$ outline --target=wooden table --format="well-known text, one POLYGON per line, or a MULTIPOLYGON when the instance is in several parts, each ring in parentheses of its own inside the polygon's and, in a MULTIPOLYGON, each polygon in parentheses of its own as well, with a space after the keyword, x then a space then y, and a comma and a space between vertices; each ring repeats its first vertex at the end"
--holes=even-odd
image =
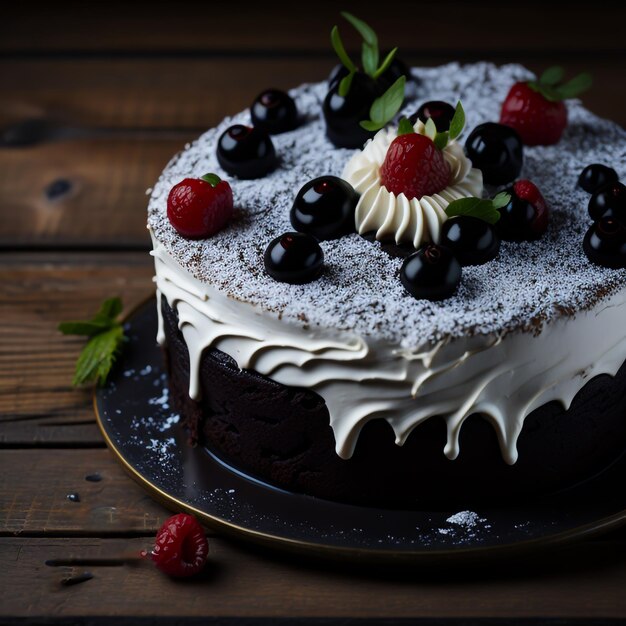
MULTIPOLYGON (((74 3, 65 12, 51 3, 35 10, 31 3, 4 9, 0 23, 0 233, 1 255, 0 400, 0 623, 110 624, 114 623, 334 623, 405 623, 405 619, 431 624, 536 621, 602 623, 626 618, 626 531, 581 543, 522 562, 504 562, 480 568, 404 572, 358 571, 262 553, 210 533, 211 561, 203 577, 183 583, 172 581, 136 558, 169 514, 126 476, 105 447, 95 424, 89 389, 75 390, 69 384, 81 341, 59 336, 57 322, 90 315, 104 297, 120 294, 128 310, 152 292, 152 266, 145 223, 146 192, 170 157, 201 132, 246 105, 265 86, 287 87, 324 78, 334 62, 326 40, 337 13, 332 3, 319 2, 314 12, 302 17, 294 6, 264 12, 260 2, 245 10, 236 2, 217 8, 155 3, 74 3), (93 579, 68 587, 62 580, 90 571, 93 579), (84 478, 96 472, 103 480, 91 483, 84 478), (79 503, 66 498, 79 493, 79 503)), ((538 70, 559 62, 571 71, 591 69, 597 82, 584 101, 593 111, 626 125, 624 14, 602 2, 584 5, 525 2, 526 10, 504 3, 420 2, 420 9, 392 2, 386 14, 347 1, 344 5, 377 25, 383 44, 401 46, 403 58, 414 65, 434 65, 451 60, 519 61, 538 70)))

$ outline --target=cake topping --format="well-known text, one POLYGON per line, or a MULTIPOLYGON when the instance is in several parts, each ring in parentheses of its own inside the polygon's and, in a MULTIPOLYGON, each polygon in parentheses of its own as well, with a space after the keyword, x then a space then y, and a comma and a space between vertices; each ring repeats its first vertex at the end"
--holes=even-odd
POLYGON ((493 185, 502 185, 510 182, 519 176, 523 163, 523 148, 521 138, 513 128, 492 122, 488 122, 479 125, 471 132, 466 141, 465 148, 467 156, 475 167, 481 170, 484 182, 493 185))
POLYGON ((460 198, 480 195, 482 191, 482 174, 473 168, 455 139, 462 131, 464 120, 463 108, 459 104, 449 130, 439 134, 432 119, 423 124, 419 119, 413 127, 406 118, 401 119, 397 135, 389 129, 380 130, 372 141, 367 144, 362 152, 355 154, 344 169, 343 176, 361 195, 355 213, 356 228, 361 235, 374 231, 376 240, 394 239, 396 243, 410 242, 417 249, 426 241, 438 242, 441 225, 446 219, 445 210, 449 203, 460 198))
POLYGON ((432 119, 436 126, 437 131, 441 133, 449 130, 451 122, 455 114, 455 107, 446 102, 440 101, 428 101, 421 105, 417 111, 409 119, 412 124, 416 123, 419 118, 425 125, 429 119, 432 119))
POLYGON ((264 263, 266 272, 276 281, 294 284, 300 284, 307 283, 317 278, 322 272, 324 261, 324 254, 318 242, 312 235, 296 232, 288 232, 271 241, 264 254, 264 263))
POLYGON ((584 252, 592 263, 610 268, 626 268, 626 224, 613 217, 603 217, 591 226, 584 237, 583 246, 584 252))
POLYGON ((283 91, 275 89, 267 89, 258 96, 251 105, 250 112, 253 125, 257 128, 259 128, 270 134, 277 134, 295 129, 298 123, 298 115, 296 106, 294 101, 288 94, 283 91))
POLYGON ((382 128, 396 115, 403 103, 406 78, 401 65, 392 66, 397 49, 392 49, 381 62, 377 35, 369 25, 347 12, 343 12, 342 16, 357 30, 363 39, 361 61, 362 68, 357 67, 346 51, 336 25, 331 32, 331 43, 345 69, 335 70, 331 76, 330 87, 323 104, 327 136, 336 147, 360 148, 373 133, 382 128), (391 84, 390 77, 396 77, 391 84))
MULTIPOLYGON (((228 126, 250 120, 247 109, 220 123, 175 157, 156 184, 150 201, 149 223, 154 235, 186 272, 223 293, 246 302, 271 315, 281 314, 284 323, 300 324, 298 316, 304 311, 314 325, 352 329, 359 334, 414 345, 470 335, 531 330, 528 320, 551 323, 572 311, 586 310, 623 287, 626 272, 590 264, 582 251, 582 238, 590 223, 586 205, 590 197, 575 185, 579 174, 586 164, 603 161, 610 153, 613 166, 620 175, 626 175, 625 132, 616 124, 593 115, 576 101, 569 102, 570 129, 559 145, 525 150, 524 176, 539 185, 552 211, 548 235, 531 244, 514 245, 503 241, 500 256, 488 264, 464 268, 464 279, 454 296, 440 304, 404 297, 405 290, 395 277, 402 260, 390 257, 380 246, 353 235, 322 243, 327 269, 319 281, 287 289, 267 275, 259 261, 267 242, 292 228, 288 219, 295 193, 303 183, 323 172, 345 178, 360 193, 355 182, 342 173, 351 154, 334 148, 324 136, 325 126, 319 106, 327 89, 326 82, 299 87, 291 92, 308 123, 295 132, 271 138, 287 166, 262 181, 231 181, 237 205, 238 219, 227 229, 206 240, 186 240, 176 233, 167 219, 166 200, 171 187, 188 175, 199 176, 210 170, 219 172, 215 151, 216 140, 228 126)), ((421 78, 421 101, 435 98, 451 102, 462 92, 470 130, 484 121, 498 118, 498 94, 504 96, 512 83, 532 77, 529 71, 516 64, 497 67, 490 63, 454 64, 413 70, 421 78)), ((419 201, 422 228, 439 233, 447 204, 456 198, 445 191, 430 200, 445 206, 440 212, 419 201)), ((354 154, 362 167, 377 173, 387 147, 395 137, 395 128, 382 145, 375 139, 371 142, 383 155, 379 163, 363 160, 364 150, 354 154)), ((471 164, 455 141, 443 150, 445 157, 455 145, 461 150, 459 163, 471 164)), ((386 236, 395 240, 396 232, 393 223, 385 226, 386 236)), ((409 115, 417 109, 420 102, 408 104, 403 113, 409 115)), ((482 189, 459 195, 480 196, 482 189)), ((405 228, 403 241, 412 242, 405 228)), ((387 194, 388 202, 398 203, 387 194)))
POLYGON ((564 72, 562 67, 550 67, 538 80, 517 82, 511 88, 502 106, 500 122, 513 128, 518 132, 524 143, 529 146, 540 145, 552 145, 559 141, 567 124, 567 109, 563 100, 575 97, 586 90, 591 86, 592 80, 589 74, 580 74, 566 83, 562 83, 564 72))
POLYGON ((161 527, 156 536, 155 545, 150 556, 158 568, 165 573, 174 577, 190 577, 200 572, 205 566, 209 551, 207 538, 199 522, 191 515, 181 513, 168 518, 161 527))
POLYGON ((601 188, 609 184, 618 182, 618 176, 615 170, 607 166, 600 164, 592 164, 585 167, 580 174, 578 181, 578 185, 587 192, 593 194, 601 188))
POLYGON ((446 299, 452 295, 460 282, 462 273, 461 266, 450 250, 442 246, 434 244, 428 244, 406 258, 401 266, 400 275, 401 281, 406 290, 417 299, 424 299, 435 301, 446 299))
POLYGON ((270 172, 276 167, 277 161, 274 146, 268 134, 263 129, 237 124, 226 129, 219 138, 217 144, 217 158, 220 165, 228 174, 243 179, 252 179, 259 178, 270 172))
POLYGON ((542 236, 548 227, 549 212, 546 202, 536 185, 529 180, 520 180, 507 190, 510 197, 509 202, 500 209, 500 218, 497 223, 496 228, 501 238, 508 241, 515 241, 534 240, 542 236))
POLYGON ((438 193, 448 186, 450 179, 450 168, 443 156, 441 150, 436 147, 432 139, 424 135, 411 132, 399 136, 391 143, 384 161, 380 170, 381 183, 390 192, 396 195, 403 194, 408 200, 417 199, 438 193))
POLYGON ((186 178, 172 187, 167 200, 167 215, 171 224, 182 236, 193 239, 209 237, 220 231, 231 218, 233 214, 233 195, 229 183, 220 179, 216 174, 210 173, 197 179, 193 178, 186 178))
POLYGON ((494 259, 498 254, 500 247, 500 239, 492 225, 482 219, 466 215, 460 215, 447 220, 443 225, 440 244, 450 249, 461 265, 479 265, 494 259))
POLYGON ((626 186, 619 182, 615 182, 602 187, 593 194, 589 201, 588 208, 588 213, 595 222, 603 217, 616 217, 622 220, 626 220, 626 186))
POLYGON ((499 221, 501 217, 499 209, 505 206, 510 201, 511 195, 504 192, 500 192, 492 199, 486 199, 475 197, 461 198, 450 203, 445 210, 446 215, 450 218, 458 216, 469 216, 481 220, 490 224, 494 224, 499 221))
POLYGON ((350 184, 335 176, 323 176, 308 182, 301 188, 296 197, 290 213, 290 220, 292 225, 297 231, 311 234, 320 240, 333 239, 355 231, 354 212, 359 197, 350 184))

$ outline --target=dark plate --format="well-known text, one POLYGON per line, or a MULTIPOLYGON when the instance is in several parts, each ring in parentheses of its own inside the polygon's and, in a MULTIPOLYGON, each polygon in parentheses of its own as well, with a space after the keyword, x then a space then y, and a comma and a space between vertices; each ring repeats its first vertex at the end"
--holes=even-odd
POLYGON ((506 506, 481 507, 472 511, 452 510, 397 511, 344 505, 278 489, 250 477, 226 465, 205 449, 189 447, 177 414, 169 404, 167 377, 164 371, 161 352, 155 341, 157 321, 156 305, 153 298, 133 312, 126 323, 130 340, 120 361, 105 387, 98 389, 95 395, 96 414, 107 444, 133 477, 153 495, 171 509, 193 512, 211 527, 257 543, 332 558, 399 562, 501 556, 561 543, 611 529, 626 522, 626 457, 600 475, 562 493, 506 506))

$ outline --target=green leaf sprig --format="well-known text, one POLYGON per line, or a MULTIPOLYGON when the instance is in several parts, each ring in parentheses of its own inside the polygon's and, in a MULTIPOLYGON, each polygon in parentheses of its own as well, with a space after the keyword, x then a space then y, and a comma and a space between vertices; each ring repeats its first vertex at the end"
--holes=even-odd
POLYGON ((483 199, 475 197, 462 198, 452 202, 446 207, 445 212, 448 217, 463 216, 471 216, 482 220, 491 224, 495 224, 501 217, 499 209, 507 205, 511 199, 510 194, 504 192, 500 192, 492 199, 483 199))
POLYGON ((374 100, 370 108, 370 120, 365 120, 360 122, 360 126, 369 131, 377 131, 384 127, 387 123, 393 119, 400 109, 404 101, 404 92, 406 80, 406 76, 400 76, 382 95, 374 100))
MULTIPOLYGON (((461 101, 458 101, 456 106, 454 115, 451 121, 450 126, 448 131, 438 132, 435 123, 431 117, 426 121, 424 133, 428 137, 435 143, 436 147, 442 150, 447 146, 450 140, 453 140, 460 136, 464 128, 466 119, 464 110, 461 101)), ((401 118, 398 128, 398 136, 414 132, 413 126, 407 118, 401 118)))
POLYGON ((65 335, 74 335, 85 336, 89 338, 87 343, 81 352, 77 361, 72 384, 78 386, 88 382, 96 381, 98 385, 104 383, 126 339, 122 324, 117 319, 122 310, 122 303, 120 298, 116 297, 105 300, 98 311, 91 320, 63 322, 59 324, 58 330, 65 335))
POLYGON ((533 90, 541 94, 549 101, 556 102, 576 97, 590 88, 593 82, 592 76, 588 73, 582 73, 578 75, 566 82, 563 82, 564 74, 564 69, 559 66, 553 66, 544 71, 538 80, 528 82, 528 86, 533 90))
MULTIPOLYGON (((361 53, 361 64, 364 72, 376 81, 389 67, 397 52, 397 48, 392 49, 380 64, 380 53, 378 43, 378 38, 374 30, 362 20, 347 12, 341 12, 342 16, 356 29, 363 39, 361 53)), ((341 62, 349 72, 340 82, 338 92, 340 96, 346 97, 350 89, 354 75, 358 71, 358 67, 352 60, 347 52, 340 36, 338 27, 335 25, 331 31, 331 44, 341 62)))

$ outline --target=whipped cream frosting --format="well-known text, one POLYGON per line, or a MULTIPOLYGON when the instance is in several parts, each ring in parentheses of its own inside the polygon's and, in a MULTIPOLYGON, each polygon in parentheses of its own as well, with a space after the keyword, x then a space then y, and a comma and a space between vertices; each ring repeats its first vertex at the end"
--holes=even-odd
MULTIPOLYGON (((554 399, 567 408, 578 391, 596 374, 615 374, 626 358, 626 289, 622 289, 588 311, 551 321, 535 336, 528 333, 489 334, 446 340, 411 349, 348 331, 294 325, 259 307, 230 297, 210 285, 194 278, 172 258, 163 245, 153 237, 157 295, 163 295, 179 316, 179 325, 190 354, 190 397, 200 399, 199 365, 203 350, 214 347, 230 355, 241 368, 251 368, 280 383, 312 389, 325 399, 340 458, 352 456, 361 428, 371 419, 384 419, 392 426, 398 446, 403 444, 416 425, 436 415, 444 419, 448 428, 445 455, 452 460, 459 455, 459 436, 464 420, 474 412, 485 414, 497 432, 504 460, 511 465, 517 458, 516 443, 526 416, 534 409, 554 399)), ((164 342, 162 322, 159 316, 158 341, 164 342)))
MULTIPOLYGON (((342 175, 361 195, 355 211, 355 222, 358 233, 363 234, 374 231, 377 240, 394 239, 396 243, 410 243, 416 248, 429 241, 438 242, 442 225, 447 219, 445 210, 450 202, 465 197, 480 197, 483 189, 482 172, 472 166, 471 162, 465 155, 461 146, 453 139, 443 150, 443 156, 450 168, 450 180, 448 186, 438 193, 420 198, 408 199, 404 193, 397 195, 389 191, 381 183, 380 170, 390 145, 397 136, 395 128, 386 128, 381 130, 367 143, 362 151, 356 153, 347 163, 342 175)), ((424 125, 419 119, 414 126, 416 133, 425 134, 424 125)))

